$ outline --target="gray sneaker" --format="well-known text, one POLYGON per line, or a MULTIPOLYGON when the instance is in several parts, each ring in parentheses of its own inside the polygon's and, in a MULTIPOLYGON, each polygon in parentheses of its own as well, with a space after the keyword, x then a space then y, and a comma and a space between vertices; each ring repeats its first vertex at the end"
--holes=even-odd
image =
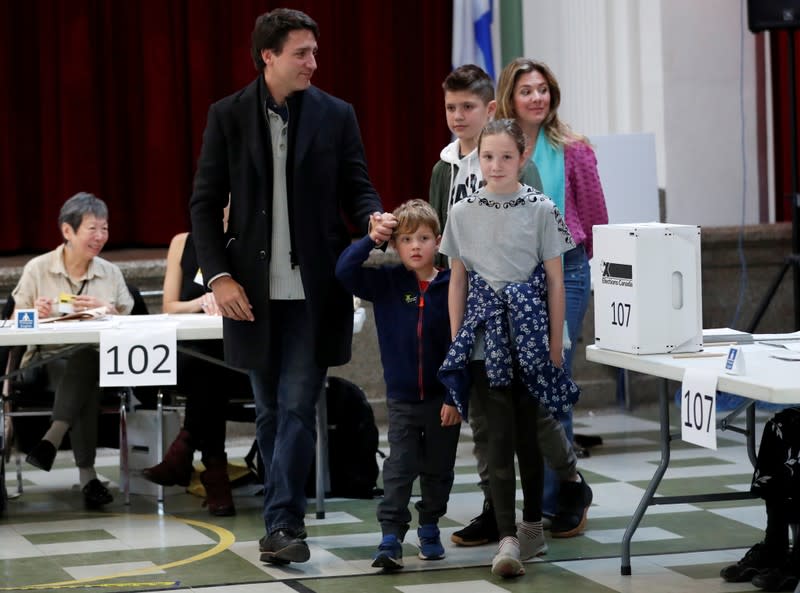
POLYGON ((518 540, 514 537, 505 537, 501 540, 496 554, 493 559, 491 570, 492 574, 506 578, 511 578, 525 574, 525 569, 520 560, 520 549, 518 540))
POLYGON ((548 547, 543 532, 541 522, 537 523, 529 523, 528 527, 532 527, 536 533, 534 536, 529 535, 530 531, 521 528, 522 524, 518 525, 517 538, 519 542, 519 556, 521 561, 525 561, 547 553, 548 547))

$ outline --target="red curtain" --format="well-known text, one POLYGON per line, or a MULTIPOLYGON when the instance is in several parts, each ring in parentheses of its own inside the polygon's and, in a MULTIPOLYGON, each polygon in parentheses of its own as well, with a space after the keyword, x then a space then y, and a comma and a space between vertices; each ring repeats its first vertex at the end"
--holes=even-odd
POLYGON ((452 3, 420 0, 336 0, 271 2, 259 0, 5 0, 0 15, 0 131, 0 193, 4 210, 0 220, 0 253, 46 251, 61 240, 55 224, 62 201, 78 191, 92 191, 109 204, 111 236, 108 246, 165 246, 174 233, 189 229, 188 200, 209 104, 249 83, 257 75, 250 57, 250 36, 256 16, 280 5, 309 13, 321 26, 316 86, 354 104, 361 128, 371 177, 388 210, 411 197, 426 197, 431 169, 448 138, 440 84, 450 69, 452 3))
MULTIPOLYGON (((790 118, 793 109, 796 119, 796 128, 800 128, 800 77, 796 71, 800 64, 800 34, 794 30, 773 30, 770 34, 771 45, 774 125, 776 202, 776 218, 780 221, 792 221, 790 196, 792 189, 791 136, 790 118), (795 71, 793 77, 789 67, 789 35, 793 35, 795 51, 795 71), (791 105, 789 98, 791 78, 795 78, 795 105, 791 105)), ((794 129, 796 146, 800 146, 800 134, 794 129)), ((800 161, 794 164, 800 168, 800 161)))

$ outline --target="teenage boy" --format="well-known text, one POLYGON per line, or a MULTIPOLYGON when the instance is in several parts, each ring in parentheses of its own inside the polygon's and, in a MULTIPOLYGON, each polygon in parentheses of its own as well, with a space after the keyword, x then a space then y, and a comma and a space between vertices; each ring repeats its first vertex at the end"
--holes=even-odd
MULTIPOLYGON (((444 228, 450 208, 460 200, 473 193, 484 184, 478 161, 477 142, 482 129, 493 116, 496 110, 494 85, 488 74, 478 66, 470 64, 455 68, 442 83, 447 124, 455 139, 441 151, 439 160, 433 168, 429 193, 430 204, 436 210, 444 228)), ((551 535, 558 538, 572 537, 583 532, 592 498, 592 490, 577 471, 577 457, 559 422, 545 408, 540 408, 537 427, 540 448, 548 464, 557 473, 562 485, 557 514, 552 523, 556 526, 551 535)), ((479 485, 484 494, 483 511, 464 528, 453 533, 450 539, 459 546, 474 546, 498 541, 499 535, 490 494, 487 462, 488 444, 485 417, 475 398, 471 398, 469 421, 473 433, 474 453, 480 480, 479 485)), ((526 153, 526 162, 521 175, 521 182, 542 191, 542 183, 536 166, 526 153)), ((438 254, 436 264, 444 267, 448 266, 447 257, 438 254)))
POLYGON ((363 266, 373 248, 382 243, 380 235, 374 231, 345 250, 337 262, 336 275, 343 285, 355 295, 373 303, 387 397, 390 454, 383 464, 384 497, 378 505, 377 516, 382 532, 382 539, 374 558, 373 567, 395 570, 403 567, 402 543, 412 518, 408 508, 414 481, 419 476, 421 499, 415 505, 419 518, 420 559, 437 560, 444 557, 445 551, 441 543, 438 522, 445 513, 454 477, 454 468, 461 418, 451 401, 445 401, 446 391, 436 376, 450 345, 448 294, 450 271, 437 269, 433 264, 441 237, 439 221, 433 209, 424 200, 412 200, 400 206, 391 214, 373 215, 373 229, 393 218, 398 222, 389 244, 398 252, 401 264, 371 268, 363 266))
MULTIPOLYGON (((474 193, 484 184, 478 163, 477 140, 486 123, 493 117, 496 108, 494 84, 488 74, 477 65, 469 64, 458 67, 445 78, 443 84, 447 125, 456 138, 441 151, 439 160, 433 168, 429 193, 429 201, 439 217, 441 228, 445 226, 450 208, 463 198, 474 193)), ((522 182, 541 191, 542 185, 538 171, 529 159, 523 171, 522 182)), ((439 254, 437 264, 446 265, 446 259, 439 254)))

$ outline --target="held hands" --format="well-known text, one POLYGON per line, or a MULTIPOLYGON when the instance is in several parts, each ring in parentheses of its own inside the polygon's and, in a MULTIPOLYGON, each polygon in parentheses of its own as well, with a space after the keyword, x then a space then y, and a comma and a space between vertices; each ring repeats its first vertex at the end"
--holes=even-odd
POLYGON ((225 317, 240 321, 253 321, 254 317, 252 311, 252 307, 246 294, 242 286, 229 276, 221 276, 213 281, 211 285, 216 305, 220 314, 225 317))
POLYGON ((461 423, 462 419, 456 407, 448 404, 443 404, 440 412, 441 424, 443 427, 455 425, 461 423))
POLYGON ((376 245, 380 245, 390 240, 395 227, 397 226, 397 220, 392 213, 385 213, 375 212, 370 216, 369 227, 369 236, 376 245))
POLYGON ((216 316, 222 315, 218 306, 213 292, 207 292, 197 299, 200 309, 199 311, 209 315, 216 316))

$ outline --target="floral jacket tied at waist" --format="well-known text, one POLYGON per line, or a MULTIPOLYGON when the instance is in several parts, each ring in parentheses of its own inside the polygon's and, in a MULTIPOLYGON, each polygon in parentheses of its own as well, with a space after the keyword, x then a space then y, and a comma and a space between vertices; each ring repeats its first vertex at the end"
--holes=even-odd
POLYGON ((546 283, 543 265, 539 264, 533 272, 527 283, 511 283, 496 293, 480 275, 469 271, 469 289, 464 320, 438 373, 439 379, 450 392, 462 417, 467 418, 470 381, 468 368, 477 333, 483 328, 485 339, 485 364, 490 387, 506 387, 510 385, 516 369, 519 373, 519 379, 530 394, 551 411, 556 412, 568 411, 580 396, 580 390, 568 374, 553 364, 549 354, 549 321, 546 296, 546 283))

